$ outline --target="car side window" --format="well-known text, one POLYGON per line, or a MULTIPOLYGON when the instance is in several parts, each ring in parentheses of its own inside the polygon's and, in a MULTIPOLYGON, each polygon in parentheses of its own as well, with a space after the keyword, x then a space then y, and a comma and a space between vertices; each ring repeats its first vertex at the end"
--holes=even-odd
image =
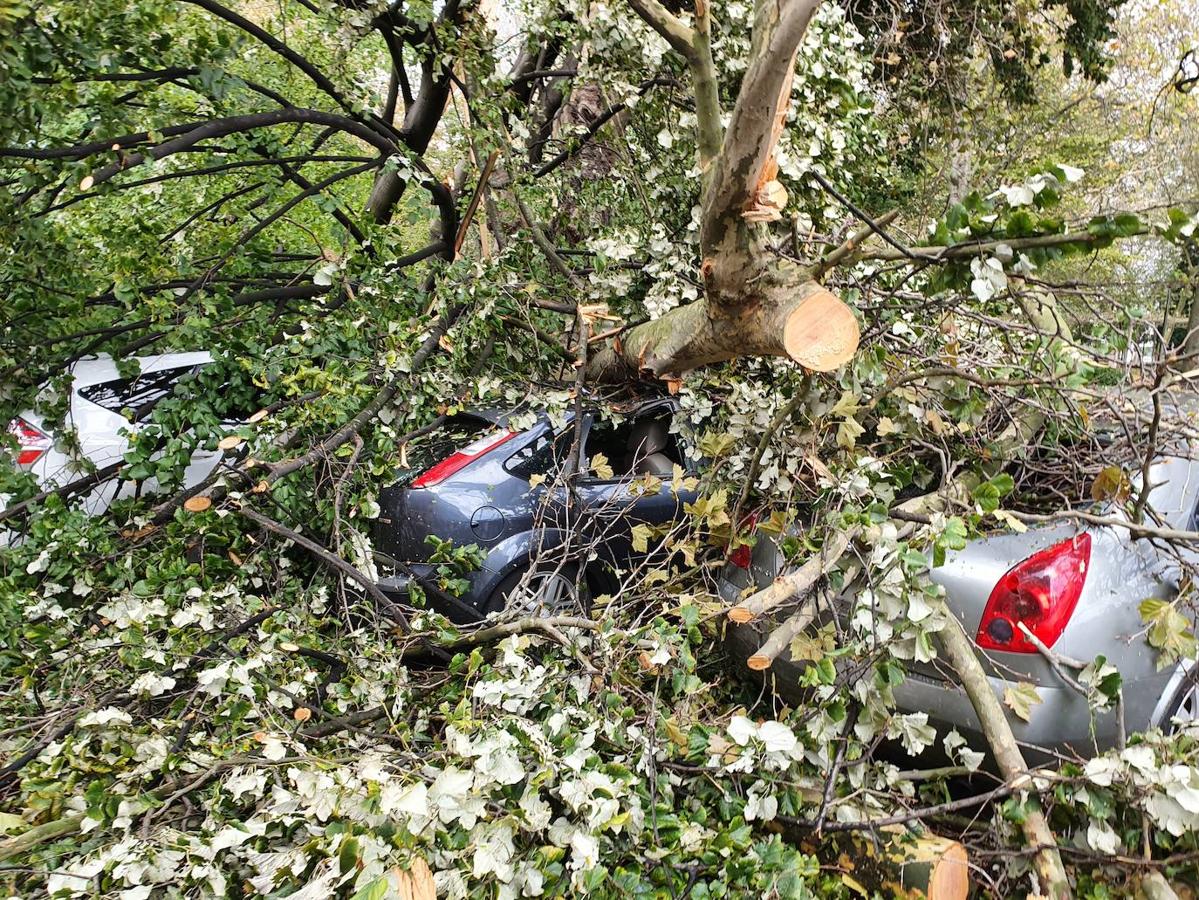
POLYGON ((548 429, 538 434, 536 438, 515 452, 504 464, 504 468, 512 475, 527 480, 536 475, 549 476, 555 473, 565 458, 569 443, 565 435, 555 435, 548 429))
POLYGON ((612 478, 595 480, 622 480, 649 474, 661 478, 671 478, 675 465, 684 465, 684 459, 676 436, 670 433, 672 414, 659 408, 617 423, 597 417, 589 429, 584 448, 588 466, 593 467, 597 454, 605 457, 613 472, 612 478))
POLYGON ((82 398, 112 412, 121 413, 127 409, 132 411, 134 421, 141 421, 151 412, 156 404, 170 393, 176 383, 183 377, 200 367, 192 365, 144 373, 130 379, 118 379, 81 388, 77 391, 82 398))

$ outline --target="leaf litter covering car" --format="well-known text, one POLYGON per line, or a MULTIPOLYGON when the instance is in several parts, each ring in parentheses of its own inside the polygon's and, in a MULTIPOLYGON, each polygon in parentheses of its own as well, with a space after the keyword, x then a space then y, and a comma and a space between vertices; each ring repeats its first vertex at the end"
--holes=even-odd
POLYGON ((622 415, 607 420, 592 409, 583 413, 579 476, 569 492, 559 475, 570 462, 576 431, 573 416, 556 425, 543 413, 528 430, 510 429, 511 415, 489 409, 457 414, 408 457, 410 467, 401 480, 380 492, 381 513, 374 531, 375 558, 384 572, 379 587, 405 601, 415 583, 428 594, 431 588, 442 611, 459 622, 472 621, 505 608, 549 614, 586 610, 590 596, 616 590, 618 574, 653 556, 652 549, 636 550, 638 526, 659 526, 683 519, 684 504, 695 501, 694 465, 671 426, 675 404, 667 398, 627 406, 622 415), (480 552, 476 570, 461 573, 464 589, 456 598, 436 588, 447 542, 458 548, 476 544, 480 552))
MULTIPOLYGON (((9 435, 16 440, 16 464, 34 475, 40 487, 48 489, 69 484, 87 474, 80 461, 85 460, 100 471, 121 464, 131 445, 127 433, 136 431, 146 421, 159 402, 172 393, 182 382, 213 362, 208 352, 162 353, 126 361, 124 375, 110 356, 103 354, 79 360, 71 368, 72 383, 66 407, 65 426, 75 430, 79 446, 75 453, 67 452, 65 443, 43 416, 34 410, 25 410, 9 423, 9 435), (131 367, 137 374, 128 374, 131 367)), ((110 478, 84 494, 83 507, 92 516, 104 512, 114 501, 143 492, 152 492, 158 487, 153 479, 110 478)), ((200 483, 217 465, 223 454, 215 448, 192 451, 183 475, 184 487, 200 483)))
MULTIPOLYGON (((1141 609, 1171 616, 1182 578, 1180 563, 1148 540, 1133 540, 1125 527, 1062 522, 1020 533, 1004 533, 972 540, 930 571, 932 580, 944 588, 947 605, 975 642, 994 691, 1002 702, 1006 691, 1032 684, 1040 701, 1030 703, 1028 720, 1008 715, 1014 733, 1031 758, 1043 758, 1036 748, 1052 753, 1087 756, 1117 744, 1121 729, 1120 709, 1093 712, 1086 698, 1055 672, 1049 660, 1025 634, 1021 623, 1059 658, 1090 662, 1101 656, 1120 673, 1124 730, 1129 733, 1157 726, 1170 731, 1199 718, 1199 672, 1188 659, 1158 668, 1164 657, 1148 642, 1141 609)), ((947 665, 937 660, 907 663, 907 677, 893 691, 900 712, 925 712, 940 735, 955 727, 975 747, 986 747, 975 711, 947 665)), ((1199 461, 1172 456, 1162 458, 1151 468, 1149 504, 1165 528, 1194 531, 1199 497, 1199 461)), ((719 580, 719 594, 729 605, 771 584, 785 568, 779 542, 761 534, 750 553, 726 564, 719 580)), ((742 672, 771 632, 773 623, 757 620, 730 628, 729 648, 735 664, 742 672)), ((801 676, 807 663, 794 659, 788 646, 765 671, 772 685, 788 702, 802 702, 801 676)), ((845 623, 852 612, 854 594, 848 589, 836 597, 816 625, 836 614, 845 623)), ((1113 507, 1107 515, 1123 519, 1123 512, 1113 507)))

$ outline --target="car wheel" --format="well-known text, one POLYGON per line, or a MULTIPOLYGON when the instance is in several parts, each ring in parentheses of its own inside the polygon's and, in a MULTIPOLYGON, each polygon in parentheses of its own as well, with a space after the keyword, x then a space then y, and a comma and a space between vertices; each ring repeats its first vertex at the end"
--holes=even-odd
POLYGON ((547 565, 528 570, 519 570, 506 577, 495 590, 488 606, 489 611, 503 610, 516 615, 545 617, 586 613, 590 604, 590 593, 585 579, 579 582, 577 566, 571 565, 551 566, 547 565))
POLYGON ((1160 726, 1167 734, 1175 733, 1192 723, 1199 722, 1199 666, 1193 666, 1183 675, 1161 717, 1160 726))

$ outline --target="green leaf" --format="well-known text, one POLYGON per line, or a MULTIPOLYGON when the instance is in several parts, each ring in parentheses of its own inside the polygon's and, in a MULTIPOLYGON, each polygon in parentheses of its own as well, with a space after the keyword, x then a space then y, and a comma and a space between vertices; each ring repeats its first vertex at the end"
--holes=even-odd
POLYGON ((1140 218, 1135 214, 1130 212, 1124 212, 1116 215, 1113 220, 1113 226, 1117 235, 1122 237, 1131 236, 1139 233, 1144 230, 1144 225, 1140 218))
POLYGON ((360 849, 359 842, 356 837, 348 837, 343 840, 341 845, 338 858, 341 873, 347 873, 356 870, 360 855, 360 849))
POLYGON ((948 550, 960 550, 966 546, 968 534, 965 522, 959 517, 954 516, 946 520, 943 530, 934 542, 933 551, 933 567, 938 567, 944 564, 948 550))
POLYGON ((351 900, 384 900, 388 896, 389 888, 389 880, 387 876, 380 876, 362 887, 352 896, 351 900))
POLYGON ((1002 806, 1002 814, 1005 819, 1016 824, 1021 824, 1026 820, 1028 811, 1023 800, 1016 797, 1010 797, 1002 806))
POLYGON ((959 550, 966 546, 968 534, 964 521, 959 517, 954 516, 948 519, 942 532, 940 539, 948 549, 959 550))
POLYGON ((1000 496, 996 487, 989 482, 985 482, 975 487, 971 494, 972 498, 983 513, 989 513, 995 511, 999 506, 1000 496))

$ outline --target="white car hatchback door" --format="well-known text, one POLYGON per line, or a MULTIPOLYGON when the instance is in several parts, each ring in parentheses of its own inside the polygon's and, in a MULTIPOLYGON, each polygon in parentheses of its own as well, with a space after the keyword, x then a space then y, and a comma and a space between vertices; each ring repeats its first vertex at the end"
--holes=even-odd
MULTIPOLYGON (((110 357, 103 355, 78 361, 72 368, 73 382, 65 425, 77 432, 79 449, 76 455, 67 452, 43 418, 34 411, 23 412, 8 427, 19 445, 17 464, 33 473, 44 490, 68 484, 88 473, 82 460, 87 460, 98 470, 121 462, 130 445, 126 433, 135 432, 157 402, 170 393, 179 379, 212 361, 208 352, 162 354, 139 358, 140 373, 130 378, 123 377, 110 357), (132 411, 132 422, 123 412, 132 411)), ((133 482, 111 479, 86 494, 83 507, 92 515, 103 511, 116 499, 131 495, 139 487, 133 482)), ((184 477, 188 485, 203 480, 217 463, 221 455, 200 450, 194 455, 184 477)), ((148 481, 140 489, 152 491, 158 486, 148 481)))

